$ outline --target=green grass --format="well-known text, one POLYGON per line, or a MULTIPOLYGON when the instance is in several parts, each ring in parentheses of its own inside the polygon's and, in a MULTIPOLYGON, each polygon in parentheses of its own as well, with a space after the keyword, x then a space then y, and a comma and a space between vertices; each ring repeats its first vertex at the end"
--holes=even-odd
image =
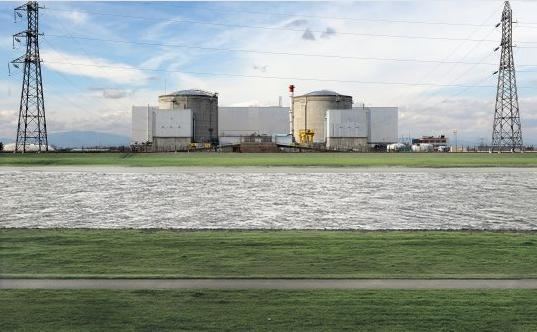
POLYGON ((277 154, 203 153, 157 153, 153 154, 101 153, 49 153, 37 154, 33 153, 23 154, 0 154, 0 165, 21 165, 30 166, 53 165, 106 165, 129 166, 203 166, 210 167, 219 166, 223 167, 238 166, 306 166, 329 167, 364 167, 387 166, 420 167, 537 167, 537 153, 513 154, 508 153, 500 154, 476 153, 388 153, 281 153, 277 154))
POLYGON ((270 277, 309 278, 497 278, 537 277, 537 233, 447 232, 376 232, 302 231, 186 231, 152 230, 0 229, 0 276, 45 277, 92 277, 243 277, 266 278, 270 277))
POLYGON ((302 291, 298 290, 279 291, 271 290, 150 290, 130 291, 108 290, 0 290, 0 331, 151 331, 160 330, 227 331, 458 331, 537 331, 537 290, 333 290, 302 291))

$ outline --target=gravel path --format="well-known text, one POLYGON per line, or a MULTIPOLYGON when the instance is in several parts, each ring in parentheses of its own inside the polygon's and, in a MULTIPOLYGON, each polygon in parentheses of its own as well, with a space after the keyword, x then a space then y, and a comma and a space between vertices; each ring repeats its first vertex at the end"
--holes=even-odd
POLYGON ((0 279, 0 289, 19 289, 23 288, 38 289, 537 289, 537 279, 513 279, 509 280, 503 279, 430 279, 426 280, 412 279, 0 279))

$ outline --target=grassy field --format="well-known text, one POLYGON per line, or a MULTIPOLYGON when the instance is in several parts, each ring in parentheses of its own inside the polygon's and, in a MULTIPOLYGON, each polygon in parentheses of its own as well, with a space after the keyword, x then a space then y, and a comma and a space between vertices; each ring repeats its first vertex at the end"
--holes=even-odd
POLYGON ((320 290, 316 291, 226 290, 152 290, 130 291, 96 290, 1 290, 0 295, 0 331, 93 331, 132 330, 149 331, 160 330, 227 331, 338 331, 343 330, 380 331, 537 331, 537 290, 531 290, 374 290, 320 290))
POLYGON ((537 233, 445 232, 353 232, 323 231, 177 231, 155 230, 50 230, 0 229, 0 275, 31 277, 49 276, 60 277, 251 277, 259 278, 272 277, 305 278, 468 278, 498 278, 537 277, 537 233))
POLYGON ((223 167, 236 166, 313 166, 336 167, 363 167, 386 166, 421 167, 537 167, 537 153, 513 154, 508 153, 500 154, 476 153, 389 153, 285 153, 273 154, 203 153, 157 153, 151 154, 111 153, 74 153, 12 154, 0 153, 0 165, 24 165, 29 166, 52 165, 107 165, 130 166, 200 166, 211 167, 218 166, 223 167))

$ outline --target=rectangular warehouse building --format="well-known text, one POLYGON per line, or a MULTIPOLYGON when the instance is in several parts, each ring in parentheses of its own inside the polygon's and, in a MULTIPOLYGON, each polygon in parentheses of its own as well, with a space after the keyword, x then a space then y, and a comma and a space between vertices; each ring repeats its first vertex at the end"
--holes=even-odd
POLYGON ((158 110, 158 107, 152 106, 133 106, 132 109, 131 143, 136 144, 142 144, 152 142, 153 133, 152 130, 153 112, 158 110))
POLYGON ((398 142, 398 107, 365 107, 368 113, 369 128, 368 141, 369 144, 377 144, 384 145, 398 142))
POLYGON ((192 140, 193 130, 192 111, 189 109, 163 110, 153 106, 132 106, 132 135, 131 140, 133 144, 151 144, 153 151, 172 151, 183 150, 189 147, 192 140))
POLYGON ((366 151, 370 145, 385 145, 396 142, 398 138, 398 107, 363 107, 361 108, 327 110, 326 117, 326 148, 336 150, 343 150, 366 151))
POLYGON ((153 151, 174 151, 187 149, 190 145, 192 141, 193 131, 193 124, 192 111, 189 109, 178 109, 174 110, 159 110, 153 112, 153 151))
POLYGON ((245 137, 256 136, 264 136, 272 138, 278 135, 285 135, 289 134, 289 108, 275 106, 273 107, 219 107, 219 122, 218 126, 219 130, 218 136, 221 145, 236 144, 240 143, 245 137))
POLYGON ((368 125, 368 115, 366 111, 361 109, 340 109, 336 110, 327 110, 326 121, 326 145, 328 149, 341 150, 367 150, 368 146, 368 134, 369 130, 368 125))

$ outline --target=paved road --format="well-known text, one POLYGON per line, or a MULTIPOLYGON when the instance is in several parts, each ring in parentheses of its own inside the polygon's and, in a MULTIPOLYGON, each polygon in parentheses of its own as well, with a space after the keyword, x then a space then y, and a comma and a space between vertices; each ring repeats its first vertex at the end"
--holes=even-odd
POLYGON ((426 280, 404 279, 273 279, 0 279, 0 289, 28 288, 35 289, 474 289, 478 288, 495 289, 537 289, 537 279, 504 280, 484 279, 438 279, 426 280))

